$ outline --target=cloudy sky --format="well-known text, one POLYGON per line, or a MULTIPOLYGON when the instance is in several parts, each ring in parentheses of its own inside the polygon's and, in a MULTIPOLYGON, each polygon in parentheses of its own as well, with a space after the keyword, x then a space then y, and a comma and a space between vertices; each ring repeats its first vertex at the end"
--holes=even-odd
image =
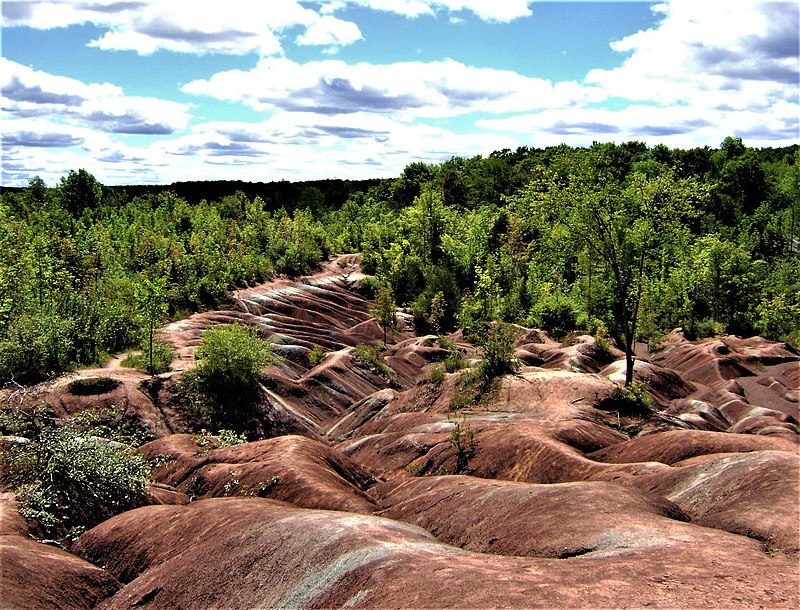
POLYGON ((670 0, 663 2, 527 2, 523 0, 38 0, 2 1, 2 57, 0 61, 2 96, 2 184, 21 186, 37 174, 52 186, 70 169, 86 168, 105 184, 169 183, 180 180, 236 179, 258 181, 397 176, 410 161, 435 162, 507 148, 636 140, 682 147, 717 145, 728 135, 739 135, 751 146, 780 146, 799 142, 798 1, 670 0))

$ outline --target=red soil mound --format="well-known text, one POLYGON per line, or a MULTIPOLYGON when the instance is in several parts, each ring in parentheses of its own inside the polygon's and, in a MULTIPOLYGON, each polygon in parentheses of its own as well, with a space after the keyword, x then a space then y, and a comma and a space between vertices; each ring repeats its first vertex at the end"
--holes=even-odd
POLYGON ((694 458, 675 464, 676 468, 636 480, 636 486, 656 493, 674 502, 691 517, 693 523, 751 537, 764 542, 769 548, 796 553, 800 547, 800 457, 795 453, 765 450, 731 455, 710 455, 694 458))
POLYGON ((141 450, 147 458, 162 456, 170 460, 153 474, 157 481, 174 487, 193 498, 224 496, 254 496, 274 498, 304 507, 361 512, 372 512, 375 506, 363 491, 373 481, 366 472, 339 453, 317 441, 298 436, 287 436, 206 451, 196 445, 191 435, 173 435, 145 445, 141 450))
POLYGON ((0 494, 0 604, 3 608, 68 610, 93 608, 100 601, 111 596, 120 589, 120 583, 109 573, 63 550, 32 541, 27 536, 27 527, 19 515, 12 494, 0 494))
POLYGON ((656 462, 671 464, 696 456, 717 453, 735 453, 764 450, 797 451, 797 444, 788 440, 763 436, 732 434, 695 430, 674 430, 644 436, 610 446, 590 454, 591 459, 611 463, 656 462))
POLYGON ((709 600, 735 600, 737 607, 776 606, 790 607, 800 602, 793 582, 794 562, 786 557, 762 554, 757 544, 744 538, 719 533, 730 545, 698 545, 621 547, 569 559, 507 557, 468 552, 438 543, 419 528, 376 517, 292 508, 267 499, 211 499, 185 507, 147 507, 118 516, 84 534, 75 551, 92 561, 104 564, 126 586, 102 606, 106 608, 155 608, 348 607, 352 608, 425 607, 608 607, 621 605, 687 608, 707 604, 709 600))
MULTIPOLYGON (((648 494, 613 483, 574 483, 539 485, 486 480, 467 476, 405 478, 378 486, 374 492, 384 510, 379 515, 412 523, 428 530, 440 540, 473 551, 498 554, 566 558, 601 550, 672 545, 689 540, 693 542, 710 542, 714 536, 712 532, 675 521, 688 519, 677 506, 653 494, 648 494)), ((730 542, 734 538, 722 536, 716 542, 730 542)))

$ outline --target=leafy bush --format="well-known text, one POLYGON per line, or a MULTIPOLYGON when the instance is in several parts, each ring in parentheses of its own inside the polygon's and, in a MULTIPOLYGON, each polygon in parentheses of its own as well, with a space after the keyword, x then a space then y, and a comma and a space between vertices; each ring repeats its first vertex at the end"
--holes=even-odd
POLYGON ((485 384, 496 378, 506 374, 518 372, 521 362, 515 357, 514 350, 515 330, 510 324, 496 323, 490 327, 480 344, 483 352, 483 359, 479 365, 479 370, 485 384))
POLYGON ((444 365, 439 365, 432 367, 428 375, 428 381, 432 384, 438 386, 443 382, 445 378, 446 372, 444 365))
POLYGON ((216 428, 230 427, 235 430, 241 430, 245 419, 252 415, 261 395, 260 387, 264 379, 264 368, 281 360, 273 354, 271 342, 260 337, 256 327, 234 324, 212 327, 205 331, 201 346, 196 353, 199 363, 184 374, 181 383, 181 392, 192 403, 196 416, 216 428))
POLYGON ((456 450, 456 467, 455 474, 462 472, 467 467, 469 459, 474 455, 476 446, 474 439, 475 431, 467 421, 466 416, 462 416, 460 419, 452 420, 448 418, 448 422, 452 422, 453 426, 447 442, 456 450))
MULTIPOLYGON (((174 357, 174 349, 170 343, 159 341, 154 341, 152 362, 153 366, 152 374, 159 374, 169 371, 174 357)), ((130 352, 122 363, 123 367, 134 368, 147 372, 150 366, 150 360, 149 345, 146 341, 140 353, 130 352)))
POLYGON ((653 399, 647 392, 647 384, 642 382, 635 382, 626 386, 622 385, 615 386, 612 392, 595 403, 594 407, 601 410, 618 412, 620 416, 624 416, 645 417, 653 413, 655 405, 653 399))
POLYGON ((326 352, 321 346, 315 345, 307 354, 307 359, 310 366, 313 367, 317 366, 322 360, 325 356, 326 352))
POLYGON ((209 450, 219 448, 242 444, 247 442, 245 436, 237 433, 229 429, 222 429, 215 435, 206 429, 202 429, 195 437, 196 444, 205 450, 209 450))
POLYGON ((573 302, 567 298, 562 296, 551 296, 540 301, 536 308, 535 317, 538 321, 540 327, 547 332, 556 337, 560 337, 575 329, 577 326, 578 315, 577 308, 573 302))
POLYGON ((453 373, 466 367, 467 365, 464 355, 460 349, 451 341, 443 336, 439 336, 439 342, 442 348, 447 350, 448 354, 443 362, 444 368, 447 373, 453 373))
POLYGON ((72 418, 59 428, 55 426, 52 418, 39 418, 37 425, 31 425, 32 414, 6 408, 4 412, 7 424, 27 434, 25 440, 13 444, 0 455, 0 471, 3 483, 13 487, 20 507, 20 514, 28 520, 40 536, 58 539, 73 538, 83 531, 117 514, 146 504, 150 467, 141 455, 130 446, 113 439, 100 437, 107 430, 90 424, 91 416, 72 418))
POLYGON ((371 346, 359 345, 354 348, 353 355, 355 360, 365 365, 374 372, 382 376, 386 380, 390 387, 399 387, 396 375, 392 369, 385 362, 383 356, 383 346, 371 346))

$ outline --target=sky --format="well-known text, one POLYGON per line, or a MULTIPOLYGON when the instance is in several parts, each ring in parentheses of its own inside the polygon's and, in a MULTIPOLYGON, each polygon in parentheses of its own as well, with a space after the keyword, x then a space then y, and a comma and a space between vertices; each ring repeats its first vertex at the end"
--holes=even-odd
POLYGON ((0 58, 2 185, 24 186, 36 175, 53 187, 68 171, 84 168, 104 184, 162 184, 193 180, 296 181, 331 178, 354 179, 398 176, 409 162, 439 163, 454 157, 469 157, 507 148, 636 141, 673 147, 718 146, 726 136, 740 136, 749 147, 784 146, 800 142, 800 25, 800 3, 747 0, 667 0, 660 2, 553 2, 502 0, 8 0, 2 2, 2 54, 0 58))

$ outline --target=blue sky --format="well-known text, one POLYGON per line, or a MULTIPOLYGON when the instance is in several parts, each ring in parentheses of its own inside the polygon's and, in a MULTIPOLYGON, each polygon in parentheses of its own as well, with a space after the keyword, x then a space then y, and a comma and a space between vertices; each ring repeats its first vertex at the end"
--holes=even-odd
POLYGON ((750 146, 780 146, 800 142, 798 3, 751 0, 666 0, 662 2, 528 2, 521 0, 173 0, 15 0, 2 2, 2 184, 22 186, 36 174, 52 185, 70 169, 85 168, 106 184, 168 183, 180 180, 236 179, 254 181, 397 176, 410 161, 440 162, 455 156, 487 155, 495 149, 636 140, 682 147, 717 146, 728 135, 740 135, 750 146))

